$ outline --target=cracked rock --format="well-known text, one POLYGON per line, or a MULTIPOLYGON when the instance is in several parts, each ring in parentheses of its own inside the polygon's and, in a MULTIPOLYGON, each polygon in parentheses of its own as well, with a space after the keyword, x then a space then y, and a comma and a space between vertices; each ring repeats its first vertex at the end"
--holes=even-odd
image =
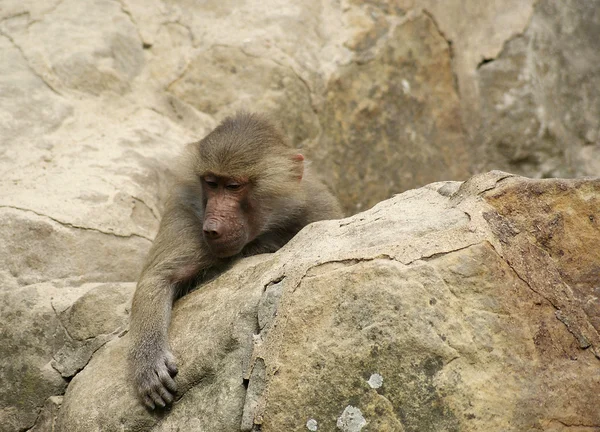
POLYGON ((57 282, 53 283, 42 283, 0 292, 0 380, 3 384, 0 389, 0 407, 8 407, 0 411, 0 432, 26 429, 36 424, 36 431, 50 430, 41 425, 54 424, 60 405, 54 397, 63 394, 67 384, 64 378, 72 377, 85 366, 94 352, 107 341, 114 338, 128 317, 129 304, 133 291, 134 284, 85 284, 77 286, 57 282), (15 395, 19 395, 20 409, 11 408, 15 395), (42 406, 44 414, 36 421, 37 415, 42 406))
POLYGON ((494 172, 471 179, 455 200, 442 183, 410 191, 383 202, 368 211, 340 221, 325 221, 310 225, 277 253, 241 260, 231 270, 176 303, 170 330, 172 347, 180 365, 178 402, 161 421, 147 412, 136 399, 126 371, 127 336, 110 341, 94 355, 89 365, 73 379, 66 393, 57 424, 65 431, 99 431, 123 426, 128 430, 199 430, 226 431, 239 429, 269 431, 304 430, 308 419, 316 419, 320 430, 334 430, 341 423, 346 430, 528 430, 557 418, 566 425, 577 420, 589 425, 600 423, 594 397, 600 390, 600 381, 594 379, 600 361, 594 354, 599 345, 594 313, 589 304, 596 286, 591 275, 600 257, 573 261, 577 251, 592 251, 600 236, 596 198, 600 193, 598 180, 531 180, 494 172), (494 212, 519 230, 498 232, 495 221, 481 215, 494 212), (552 389, 554 397, 540 405, 540 388, 552 389), (348 414, 340 421, 340 414, 349 405, 360 411, 360 418, 348 414), (373 385, 373 371, 385 378, 384 385, 373 385), (590 345, 581 347, 577 335, 583 333, 590 345), (564 213, 560 224, 554 223, 556 212, 564 213), (572 245, 568 252, 560 253, 560 244, 572 245), (516 254, 525 247, 537 253, 516 254), (559 304, 562 319, 556 319, 559 304))
POLYGON ((507 0, 503 2, 416 0, 253 2, 134 0, 0 0, 0 432, 34 430, 75 431, 233 431, 241 426, 253 431, 332 430, 346 406, 361 410, 365 430, 400 431, 562 430, 600 426, 597 409, 599 340, 598 189, 596 181, 531 180, 497 171, 462 182, 473 173, 497 168, 532 177, 597 175, 600 171, 600 0, 507 0), (199 140, 226 116, 241 108, 270 114, 340 198, 348 215, 375 206, 350 218, 308 226, 279 253, 238 262, 230 272, 177 302, 170 331, 180 368, 178 399, 169 413, 149 415, 133 396, 126 365, 128 308, 133 288, 158 227, 165 198, 177 173, 175 161, 185 144, 199 140), (374 372, 384 377, 384 385, 371 385, 374 372))

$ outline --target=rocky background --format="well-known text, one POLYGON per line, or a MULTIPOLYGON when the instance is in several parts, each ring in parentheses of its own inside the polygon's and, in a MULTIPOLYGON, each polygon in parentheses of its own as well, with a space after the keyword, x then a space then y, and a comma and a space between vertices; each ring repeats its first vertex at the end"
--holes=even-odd
MULTIPOLYGON (((383 204, 388 218, 415 217, 397 229, 378 222, 377 212, 318 228, 320 236, 337 245, 339 256, 294 258, 308 266, 337 262, 358 264, 342 272, 349 288, 345 300, 368 303, 345 312, 352 317, 311 306, 312 273, 287 278, 311 293, 304 302, 290 305, 291 333, 270 333, 279 343, 275 360, 252 349, 247 339, 272 322, 257 312, 278 279, 259 275, 279 272, 270 262, 248 265, 259 282, 240 294, 236 274, 223 276, 230 302, 240 304, 211 324, 209 310, 197 312, 196 300, 183 301, 173 331, 189 344, 190 332, 216 334, 225 321, 229 334, 199 340, 196 354, 188 356, 189 376, 182 371, 185 395, 208 393, 230 411, 200 416, 197 403, 180 403, 180 415, 158 419, 138 410, 122 381, 103 380, 99 368, 118 378, 131 296, 144 257, 158 226, 161 204, 169 188, 171 162, 185 144, 200 138, 225 116, 241 109, 272 113, 342 201, 348 216, 369 208, 394 194, 440 180, 466 180, 472 174, 497 169, 538 178, 596 175, 600 172, 600 0, 508 0, 503 2, 412 0, 242 2, 229 0, 0 0, 0 431, 77 430, 73 418, 86 420, 80 431, 136 411, 112 430, 234 430, 241 423, 248 429, 264 418, 264 430, 278 431, 288 418, 302 418, 304 430, 312 419, 326 431, 360 418, 345 406, 356 408, 366 420, 363 430, 568 430, 585 432, 600 428, 597 409, 585 403, 599 394, 597 353, 599 256, 597 183, 542 183, 551 189, 528 189, 518 202, 500 193, 490 201, 500 215, 513 217, 520 206, 532 209, 510 223, 492 215, 468 229, 491 233, 474 241, 467 229, 456 242, 478 262, 495 263, 487 274, 486 266, 457 265, 457 272, 444 254, 430 270, 438 282, 416 289, 399 266, 450 251, 411 246, 420 237, 434 243, 443 233, 437 224, 420 226, 428 218, 411 213, 404 200, 383 204), (368 293, 403 297, 380 322, 388 333, 402 329, 408 333, 385 355, 377 348, 372 355, 341 369, 362 365, 345 378, 328 372, 331 358, 316 358, 340 351, 338 360, 347 355, 336 344, 357 344, 344 325, 363 329, 371 324, 352 321, 376 315, 368 293), (363 271, 373 275, 371 290, 355 275, 364 253, 344 243, 338 229, 395 247, 416 249, 363 271), (273 380, 275 364, 312 364, 322 381, 308 379, 302 370, 273 380), (287 382, 306 382, 301 390, 306 406, 321 406, 328 413, 288 405, 294 399, 283 391, 287 382), (325 312, 324 332, 313 339, 312 345, 301 345, 303 327, 325 312), (338 385, 342 392, 383 377, 383 385, 362 396, 326 393, 338 385), (467 303, 427 292, 442 280, 467 303), (255 351, 244 383, 239 382, 239 360, 255 351), (315 364, 294 357, 285 345, 304 346, 315 364), (214 345, 225 344, 223 357, 198 361, 214 345), (531 268, 557 268, 536 286, 531 268), (400 378, 392 382, 390 358, 402 358, 400 378), (559 204, 539 204, 539 194, 560 194, 559 204), (504 319, 520 331, 518 338, 493 323, 504 319), (192 308, 199 317, 189 325, 182 310, 192 308), (451 333, 465 340, 444 343, 436 340, 451 333), (274 395, 266 398, 259 382, 268 381, 274 395), (106 398, 84 403, 80 392, 106 398), (489 280, 509 281, 488 293, 489 280), (429 307, 438 307, 426 328, 429 307), (418 303, 425 298, 436 298, 431 306, 418 303), (390 421, 375 425, 375 414, 390 421)), ((432 216, 464 224, 467 212, 444 214, 450 200, 430 209, 432 216)), ((409 192, 423 210, 445 193, 409 192)), ((285 250, 293 255, 317 243, 295 243, 285 250)))

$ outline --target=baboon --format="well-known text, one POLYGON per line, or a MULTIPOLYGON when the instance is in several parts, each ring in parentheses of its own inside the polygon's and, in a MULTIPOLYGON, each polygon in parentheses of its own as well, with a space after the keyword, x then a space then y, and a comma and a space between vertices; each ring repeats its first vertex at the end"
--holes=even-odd
POLYGON ((239 113, 227 118, 201 141, 189 145, 184 160, 181 178, 172 191, 166 205, 159 229, 148 256, 134 295, 131 315, 130 332, 132 343, 129 358, 133 378, 140 398, 149 409, 171 405, 177 389, 173 378, 178 373, 175 359, 170 350, 167 333, 173 301, 211 274, 217 272, 237 257, 276 251, 288 242, 301 228, 314 221, 341 217, 341 207, 324 185, 312 174, 303 157, 290 147, 283 134, 264 117, 256 114, 239 113))

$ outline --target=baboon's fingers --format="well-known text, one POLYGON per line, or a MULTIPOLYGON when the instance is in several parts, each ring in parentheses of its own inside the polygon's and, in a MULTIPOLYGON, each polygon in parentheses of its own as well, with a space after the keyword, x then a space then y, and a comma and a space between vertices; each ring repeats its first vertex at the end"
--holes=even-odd
POLYGON ((159 377, 160 381, 165 388, 172 393, 176 393, 177 389, 177 386, 170 374, 165 371, 166 372, 163 372, 159 373, 159 377))
POLYGON ((143 403, 150 409, 153 410, 155 409, 155 405, 151 398, 147 395, 144 395, 142 399, 143 399, 143 403))
POLYGON ((150 397, 157 407, 158 406, 164 408, 166 405, 165 401, 162 398, 158 393, 156 390, 151 390, 150 393, 150 397))
POLYGON ((166 366, 170 375, 173 377, 177 375, 178 371, 178 369, 175 361, 174 356, 170 355, 169 354, 165 361, 166 366))
POLYGON ((165 402, 167 405, 171 404, 174 398, 174 396, 164 387, 160 387, 158 391, 161 397, 165 402))

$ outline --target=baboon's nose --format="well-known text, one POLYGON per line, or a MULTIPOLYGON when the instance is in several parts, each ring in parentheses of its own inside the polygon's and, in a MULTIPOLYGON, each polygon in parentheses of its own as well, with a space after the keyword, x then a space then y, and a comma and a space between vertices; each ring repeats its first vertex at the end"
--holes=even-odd
POLYGON ((203 230, 204 234, 207 239, 211 239, 212 240, 217 239, 221 236, 222 232, 220 224, 216 221, 212 220, 208 220, 204 222, 203 230))

